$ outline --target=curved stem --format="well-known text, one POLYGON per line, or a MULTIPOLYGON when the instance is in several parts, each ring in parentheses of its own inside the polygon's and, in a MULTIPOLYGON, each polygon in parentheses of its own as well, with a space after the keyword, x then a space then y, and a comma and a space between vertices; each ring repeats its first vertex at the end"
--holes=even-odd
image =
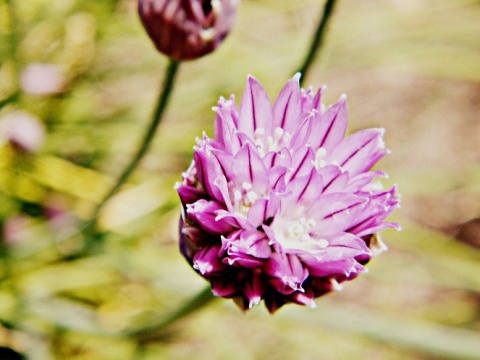
POLYGON ((185 303, 179 308, 157 323, 141 329, 129 333, 128 336, 137 340, 138 345, 141 346, 146 343, 158 339, 166 328, 178 320, 192 313, 205 305, 215 298, 209 285, 207 287, 185 303))
POLYGON ((97 206, 92 217, 97 218, 100 211, 104 205, 118 190, 126 181, 139 164, 141 160, 148 150, 150 146, 156 131, 162 119, 162 116, 167 104, 174 85, 174 80, 180 63, 174 60, 171 60, 166 71, 166 76, 164 80, 163 87, 159 97, 152 121, 147 129, 139 147, 134 157, 125 168, 114 185, 97 206))
POLYGON ((312 39, 309 50, 303 62, 298 71, 303 75, 300 79, 300 85, 303 81, 307 76, 307 74, 314 60, 322 46, 328 22, 333 12, 334 6, 337 0, 327 0, 324 6, 322 16, 315 33, 312 39))
POLYGON ((83 231, 86 235, 86 243, 83 249, 79 252, 73 255, 72 258, 76 258, 82 256, 86 253, 90 252, 101 244, 103 237, 96 229, 100 211, 106 203, 122 186, 137 167, 144 156, 147 152, 151 144, 157 129, 161 121, 169 99, 173 89, 175 78, 179 68, 180 62, 173 60, 169 60, 169 62, 163 84, 151 122, 145 132, 138 149, 132 159, 124 169, 113 186, 96 207, 90 219, 83 227, 83 231))

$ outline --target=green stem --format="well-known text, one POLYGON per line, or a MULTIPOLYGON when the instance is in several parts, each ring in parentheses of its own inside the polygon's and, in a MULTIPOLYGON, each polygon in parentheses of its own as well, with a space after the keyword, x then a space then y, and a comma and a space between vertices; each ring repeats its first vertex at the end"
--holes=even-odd
POLYGON ((156 131, 162 119, 162 116, 167 104, 172 91, 176 74, 180 63, 174 60, 171 60, 166 71, 166 78, 164 79, 163 88, 160 94, 155 111, 153 116, 152 121, 147 129, 139 147, 134 157, 125 168, 110 191, 104 196, 103 200, 99 203, 94 212, 93 218, 97 218, 100 211, 104 205, 119 189, 126 181, 139 164, 145 154, 148 150, 154 137, 156 131))
POLYGON ((328 22, 333 12, 334 7, 336 0, 327 0, 322 11, 323 11, 322 17, 319 23, 316 31, 312 39, 311 45, 309 50, 301 66, 298 71, 302 74, 300 81, 300 85, 307 76, 307 74, 315 58, 318 54, 322 46, 328 22))
POLYGON ((129 333, 128 336, 137 340, 138 345, 141 346, 149 342, 160 338, 164 330, 169 326, 178 320, 187 316, 205 305, 215 298, 209 285, 207 287, 185 303, 180 307, 165 318, 155 324, 149 326, 129 333))
POLYGON ((103 236, 97 229, 97 224, 100 212, 106 203, 122 186, 137 167, 144 156, 147 152, 151 144, 157 129, 161 121, 169 99, 173 89, 175 78, 179 68, 180 62, 173 60, 169 60, 169 62, 163 84, 151 122, 146 130, 139 147, 133 158, 124 169, 113 186, 96 207, 89 221, 84 226, 82 231, 86 236, 86 243, 83 249, 79 252, 71 256, 72 259, 80 257, 93 251, 101 245, 103 236))

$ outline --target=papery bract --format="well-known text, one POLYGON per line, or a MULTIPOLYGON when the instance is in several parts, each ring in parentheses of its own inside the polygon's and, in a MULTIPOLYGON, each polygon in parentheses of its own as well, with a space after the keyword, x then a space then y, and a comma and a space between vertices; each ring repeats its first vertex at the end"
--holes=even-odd
POLYGON ((269 311, 273 312, 286 303, 314 306, 314 298, 334 290, 340 290, 342 282, 353 279, 366 270, 365 265, 377 251, 385 248, 377 233, 386 228, 399 228, 398 224, 385 221, 386 217, 398 206, 399 200, 395 187, 385 191, 374 179, 387 175, 380 171, 371 171, 372 166, 387 153, 383 141, 384 129, 366 129, 345 137, 347 125, 346 100, 344 96, 335 104, 326 109, 321 103, 322 88, 317 92, 300 89, 298 74, 287 82, 272 106, 265 90, 255 78, 249 76, 239 109, 235 104, 234 96, 228 99, 221 98, 216 109, 214 139, 204 135, 196 144, 193 163, 183 175, 183 181, 176 187, 183 205, 180 227, 180 246, 182 253, 197 271, 210 282, 215 295, 234 299, 242 309, 248 309, 263 299, 269 311))

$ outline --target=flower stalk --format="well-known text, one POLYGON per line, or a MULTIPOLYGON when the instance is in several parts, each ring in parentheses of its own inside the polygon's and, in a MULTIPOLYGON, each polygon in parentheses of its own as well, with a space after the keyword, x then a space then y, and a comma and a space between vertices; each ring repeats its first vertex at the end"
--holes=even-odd
POLYGON ((213 300, 215 297, 212 292, 210 286, 208 286, 196 295, 187 301, 179 308, 157 323, 141 329, 128 333, 129 337, 136 339, 139 346, 141 346, 149 342, 157 340, 168 326, 190 314, 213 300))
POLYGON ((325 36, 327 26, 333 12, 336 0, 327 0, 322 11, 322 16, 315 33, 314 34, 311 42, 310 47, 305 57, 303 62, 298 71, 302 74, 300 81, 300 85, 302 85, 314 60, 318 55, 322 47, 325 36))
POLYGON ((174 82, 179 68, 180 62, 170 58, 169 62, 161 91, 150 123, 133 158, 127 165, 122 172, 115 183, 95 208, 90 221, 86 225, 84 230, 87 234, 87 242, 84 251, 89 251, 98 246, 102 238, 97 232, 96 228, 100 211, 107 202, 121 187, 128 179, 137 167, 150 147, 155 134, 160 124, 162 119, 174 86, 174 82))
POLYGON ((125 168, 114 185, 99 204, 94 213, 94 217, 98 217, 99 212, 103 206, 118 190, 122 186, 137 167, 149 148, 159 125, 161 121, 174 85, 174 82, 180 62, 171 59, 166 71, 166 75, 161 93, 157 102, 157 106, 153 115, 152 120, 143 137, 140 145, 135 155, 128 165, 125 168))

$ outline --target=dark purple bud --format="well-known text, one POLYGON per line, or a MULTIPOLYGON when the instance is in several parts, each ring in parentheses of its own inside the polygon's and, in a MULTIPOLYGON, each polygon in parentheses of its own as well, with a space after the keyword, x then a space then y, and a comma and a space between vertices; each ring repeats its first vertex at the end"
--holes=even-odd
POLYGON ((138 0, 138 11, 144 27, 158 50, 162 53, 176 60, 193 60, 214 51, 229 33, 234 23, 239 0, 138 0))

